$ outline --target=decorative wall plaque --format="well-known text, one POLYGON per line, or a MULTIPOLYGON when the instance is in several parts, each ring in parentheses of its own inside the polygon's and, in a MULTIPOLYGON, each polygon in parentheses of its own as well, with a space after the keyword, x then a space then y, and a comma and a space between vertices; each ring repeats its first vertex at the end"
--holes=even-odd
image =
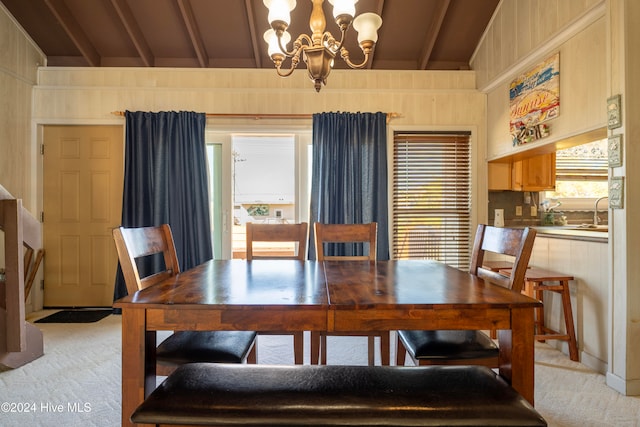
POLYGON ((624 177, 612 177, 609 181, 609 189, 608 193, 609 197, 609 207, 612 209, 620 209, 624 208, 624 177))
POLYGON ((618 94, 607 99, 607 117, 608 129, 614 129, 622 126, 621 107, 621 96, 622 95, 618 94))
POLYGON ((548 135, 548 127, 538 129, 543 132, 537 138, 533 138, 539 124, 558 117, 560 111, 559 88, 560 77, 559 64, 559 53, 556 53, 530 70, 516 77, 510 84, 509 91, 510 113, 510 131, 514 147, 548 135))
POLYGON ((622 166, 622 135, 614 135, 608 138, 608 167, 618 167, 622 166))

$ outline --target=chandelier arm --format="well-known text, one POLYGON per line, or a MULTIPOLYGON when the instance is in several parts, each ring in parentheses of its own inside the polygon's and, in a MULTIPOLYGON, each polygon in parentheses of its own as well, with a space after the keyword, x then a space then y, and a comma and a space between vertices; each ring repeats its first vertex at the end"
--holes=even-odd
POLYGON ((304 50, 304 45, 297 49, 297 50, 291 58, 291 65, 289 69, 283 72, 280 65, 276 65, 276 71, 279 76, 283 77, 287 77, 291 75, 296 68, 300 60, 300 56, 303 50, 304 50))
POLYGON ((323 40, 325 40, 326 41, 333 52, 337 52, 341 50, 346 39, 346 28, 345 30, 341 30, 341 38, 339 42, 337 42, 335 38, 333 36, 329 31, 326 31, 323 35, 323 40))
POLYGON ((312 41, 310 37, 306 34, 302 34, 293 42, 293 51, 287 51, 286 49, 282 44, 282 38, 279 36, 277 37, 279 49, 283 52, 285 56, 290 58, 294 56, 299 54, 304 44, 305 41, 309 47, 312 45, 312 41))
POLYGON ((369 58, 369 52, 362 52, 364 53, 364 57, 363 61, 359 64, 356 64, 350 61, 349 57, 349 53, 347 49, 342 47, 340 51, 341 55, 341 56, 344 61, 350 68, 357 69, 363 68, 367 63, 369 58))
POLYGON ((283 77, 287 77, 291 75, 295 69, 295 68, 292 63, 292 65, 291 67, 288 71, 284 72, 281 71, 281 67, 277 66, 276 67, 276 71, 278 76, 283 77))

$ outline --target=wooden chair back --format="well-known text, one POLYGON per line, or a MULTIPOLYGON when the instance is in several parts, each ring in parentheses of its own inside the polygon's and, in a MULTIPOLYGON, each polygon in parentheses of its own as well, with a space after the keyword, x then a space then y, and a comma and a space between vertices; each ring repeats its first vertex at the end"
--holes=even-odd
POLYGON ((262 224, 246 223, 246 260, 261 259, 288 259, 305 260, 306 256, 308 235, 308 223, 304 222, 297 224, 262 224), (253 245, 254 242, 292 242, 297 243, 297 255, 289 256, 265 255, 255 255, 253 245))
POLYGON ((314 227, 316 254, 317 261, 332 260, 368 260, 375 261, 377 257, 377 222, 362 224, 332 224, 314 223, 314 227), (324 243, 368 243, 369 254, 361 256, 329 256, 325 255, 324 243))
POLYGON ((512 228, 496 227, 480 224, 477 229, 471 259, 470 272, 473 274, 517 292, 521 292, 524 286, 525 275, 533 248, 536 233, 534 229, 528 227, 524 228, 512 228), (485 252, 507 255, 513 257, 513 266, 509 277, 494 271, 482 268, 485 252))
POLYGON ((170 226, 167 223, 159 226, 134 228, 125 228, 121 227, 113 229, 113 235, 128 293, 132 294, 137 291, 153 285, 180 273, 180 269, 170 226), (140 272, 135 259, 161 253, 163 254, 164 264, 164 269, 144 277, 140 277, 140 272))

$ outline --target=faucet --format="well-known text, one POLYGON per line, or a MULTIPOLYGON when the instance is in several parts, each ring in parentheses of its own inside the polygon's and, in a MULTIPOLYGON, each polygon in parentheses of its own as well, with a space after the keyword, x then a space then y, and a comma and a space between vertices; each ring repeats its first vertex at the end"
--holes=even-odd
POLYGON ((597 226, 600 222, 600 220, 598 216, 598 204, 601 200, 609 198, 607 197, 609 196, 606 196, 596 199, 595 203, 594 212, 593 225, 597 226))

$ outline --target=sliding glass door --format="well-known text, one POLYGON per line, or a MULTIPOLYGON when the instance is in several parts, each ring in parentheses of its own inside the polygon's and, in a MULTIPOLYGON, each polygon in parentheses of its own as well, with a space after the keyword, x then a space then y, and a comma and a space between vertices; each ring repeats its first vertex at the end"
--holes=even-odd
MULTIPOLYGON (((207 150, 210 173, 212 236, 215 259, 245 258, 245 226, 247 222, 264 223, 294 223, 308 221, 311 132, 310 130, 284 132, 271 131, 253 132, 207 132, 207 150)), ((287 251, 286 245, 270 248, 275 251, 287 251)))

